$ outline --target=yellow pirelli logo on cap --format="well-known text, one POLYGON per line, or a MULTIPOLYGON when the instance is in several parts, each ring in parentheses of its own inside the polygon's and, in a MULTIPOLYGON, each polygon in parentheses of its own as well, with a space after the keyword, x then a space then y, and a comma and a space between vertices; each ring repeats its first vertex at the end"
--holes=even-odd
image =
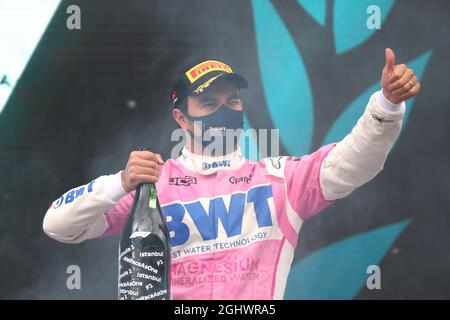
POLYGON ((212 71, 224 71, 228 73, 232 73, 233 72, 230 66, 227 65, 219 61, 212 60, 208 60, 201 63, 195 66, 186 72, 186 75, 190 81, 192 83, 204 75, 212 71))

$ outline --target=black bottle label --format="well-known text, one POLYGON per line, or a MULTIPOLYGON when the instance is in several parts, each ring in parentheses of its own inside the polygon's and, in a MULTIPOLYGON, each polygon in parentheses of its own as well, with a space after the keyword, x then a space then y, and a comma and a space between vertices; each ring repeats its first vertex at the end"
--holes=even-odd
POLYGON ((131 237, 130 246, 123 251, 120 257, 119 294, 121 300, 133 299, 144 300, 164 300, 169 299, 169 293, 166 285, 168 281, 166 274, 167 266, 167 259, 166 254, 163 249, 164 245, 158 236, 147 232, 139 232, 132 233, 131 237))

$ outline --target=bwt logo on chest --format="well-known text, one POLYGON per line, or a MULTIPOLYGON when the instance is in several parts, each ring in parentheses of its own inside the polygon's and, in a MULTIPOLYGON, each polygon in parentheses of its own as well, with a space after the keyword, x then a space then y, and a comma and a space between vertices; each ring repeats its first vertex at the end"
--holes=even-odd
POLYGON ((228 237, 239 235, 242 231, 243 216, 246 205, 252 203, 254 210, 248 214, 254 214, 254 218, 258 227, 267 227, 273 225, 268 201, 272 196, 272 189, 270 185, 252 187, 246 192, 238 192, 231 194, 228 207, 226 206, 223 197, 216 197, 209 200, 209 204, 208 213, 200 201, 185 203, 176 203, 161 207, 164 215, 168 217, 167 224, 170 233, 174 234, 171 238, 171 245, 176 246, 181 245, 187 242, 192 232, 196 232, 196 230, 192 230, 193 226, 183 221, 187 212, 203 240, 210 240, 217 239, 218 235, 218 225, 219 219, 228 237))

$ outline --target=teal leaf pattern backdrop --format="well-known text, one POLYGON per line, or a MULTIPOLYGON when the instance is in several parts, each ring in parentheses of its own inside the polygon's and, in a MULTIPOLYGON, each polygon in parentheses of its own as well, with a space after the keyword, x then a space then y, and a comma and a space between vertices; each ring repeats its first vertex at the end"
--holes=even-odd
POLYGON ((292 267, 288 278, 284 299, 351 299, 357 294, 361 287, 366 285, 366 281, 369 276, 366 272, 369 265, 379 265, 382 259, 400 233, 406 228, 410 221, 406 220, 338 241, 309 255, 292 267))
POLYGON ((313 106, 312 95, 307 73, 301 55, 285 25, 270 2, 253 0, 253 9, 255 22, 257 47, 260 70, 262 77, 262 82, 269 112, 275 128, 279 128, 281 141, 290 154, 306 154, 310 149, 313 130, 313 106))
POLYGON ((366 13, 367 7, 371 5, 376 5, 380 7, 381 15, 381 22, 383 22, 389 14, 396 0, 364 0, 352 1, 350 6, 348 1, 344 0, 335 0, 333 10, 333 19, 334 39, 337 53, 340 54, 344 53, 358 46, 371 37, 378 29, 367 29, 366 22, 368 16, 366 13))

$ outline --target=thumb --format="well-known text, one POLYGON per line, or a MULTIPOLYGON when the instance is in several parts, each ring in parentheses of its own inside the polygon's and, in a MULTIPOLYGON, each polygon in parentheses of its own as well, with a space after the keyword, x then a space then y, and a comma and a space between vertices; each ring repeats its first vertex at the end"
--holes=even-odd
POLYGON ((395 56, 394 51, 389 48, 388 47, 385 51, 386 61, 385 67, 388 71, 392 71, 395 64, 395 56))

